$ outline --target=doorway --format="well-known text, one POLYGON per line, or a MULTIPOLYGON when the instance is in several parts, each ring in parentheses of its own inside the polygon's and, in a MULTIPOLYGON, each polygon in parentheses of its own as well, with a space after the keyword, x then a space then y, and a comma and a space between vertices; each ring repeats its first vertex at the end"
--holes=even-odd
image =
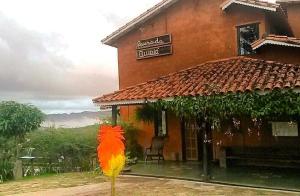
POLYGON ((186 160, 189 161, 196 161, 200 160, 201 148, 199 137, 199 133, 200 129, 196 122, 190 121, 192 122, 186 122, 185 125, 185 150, 186 160))

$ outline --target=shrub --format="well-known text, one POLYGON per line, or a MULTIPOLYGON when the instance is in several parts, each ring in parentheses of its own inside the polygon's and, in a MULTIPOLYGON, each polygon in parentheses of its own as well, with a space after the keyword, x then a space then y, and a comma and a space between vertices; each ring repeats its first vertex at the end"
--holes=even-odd
POLYGON ((14 151, 15 149, 13 148, 12 141, 4 138, 0 137, 0 183, 9 180, 13 178, 13 157, 14 151))
POLYGON ((143 150, 141 146, 139 145, 137 140, 139 129, 138 129, 131 124, 130 124, 123 122, 119 124, 123 127, 125 133, 124 136, 125 136, 126 154, 133 158, 137 157, 138 158, 142 158, 143 156, 143 150))
POLYGON ((79 169, 85 171, 92 170, 94 166, 93 161, 96 157, 97 137, 98 125, 95 125, 82 128, 58 128, 60 129, 49 128, 30 133, 26 136, 27 140, 26 147, 35 149, 33 155, 38 157, 42 157, 49 160, 52 165, 57 165, 63 171, 75 171, 79 169))

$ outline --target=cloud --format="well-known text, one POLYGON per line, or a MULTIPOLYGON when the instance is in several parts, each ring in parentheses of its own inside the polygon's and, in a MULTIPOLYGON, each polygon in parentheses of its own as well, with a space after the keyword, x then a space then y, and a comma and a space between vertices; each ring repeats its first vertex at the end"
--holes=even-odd
POLYGON ((127 1, 113 0, 109 1, 89 0, 79 0, 71 3, 67 0, 28 0, 24 1, 14 0, 1 0, 0 13, 0 100, 14 100, 25 103, 35 104, 47 113, 80 111, 98 109, 90 102, 93 97, 114 91, 118 88, 117 73, 117 49, 100 44, 100 40, 156 3, 161 0, 132 0, 129 5, 127 1))
POLYGON ((100 69, 92 68, 87 65, 81 65, 79 70, 70 59, 66 58, 63 54, 63 50, 69 47, 62 41, 62 37, 57 34, 45 34, 30 30, 19 24, 13 20, 0 13, 0 97, 3 99, 28 99, 32 98, 45 100, 54 99, 73 99, 77 97, 90 97, 109 92, 117 88, 117 79, 107 75, 100 69))

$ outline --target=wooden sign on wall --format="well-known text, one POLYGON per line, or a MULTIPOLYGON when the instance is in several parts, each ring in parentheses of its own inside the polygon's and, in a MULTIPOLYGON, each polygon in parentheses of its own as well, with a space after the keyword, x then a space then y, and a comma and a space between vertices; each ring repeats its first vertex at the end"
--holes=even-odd
POLYGON ((143 40, 138 41, 137 44, 137 59, 142 59, 155 57, 160 56, 168 55, 172 54, 172 48, 171 41, 172 43, 171 35, 169 34, 165 35, 164 35, 151 38, 143 40))

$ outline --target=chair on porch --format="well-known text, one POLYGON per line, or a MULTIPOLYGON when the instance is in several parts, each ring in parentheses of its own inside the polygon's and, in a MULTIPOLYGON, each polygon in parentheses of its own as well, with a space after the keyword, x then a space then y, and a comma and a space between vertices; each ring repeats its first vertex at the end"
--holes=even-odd
POLYGON ((157 158, 159 164, 160 160, 162 160, 164 161, 163 151, 164 145, 164 137, 153 137, 152 140, 151 146, 145 150, 145 163, 147 163, 148 159, 155 160, 152 158, 157 158))

